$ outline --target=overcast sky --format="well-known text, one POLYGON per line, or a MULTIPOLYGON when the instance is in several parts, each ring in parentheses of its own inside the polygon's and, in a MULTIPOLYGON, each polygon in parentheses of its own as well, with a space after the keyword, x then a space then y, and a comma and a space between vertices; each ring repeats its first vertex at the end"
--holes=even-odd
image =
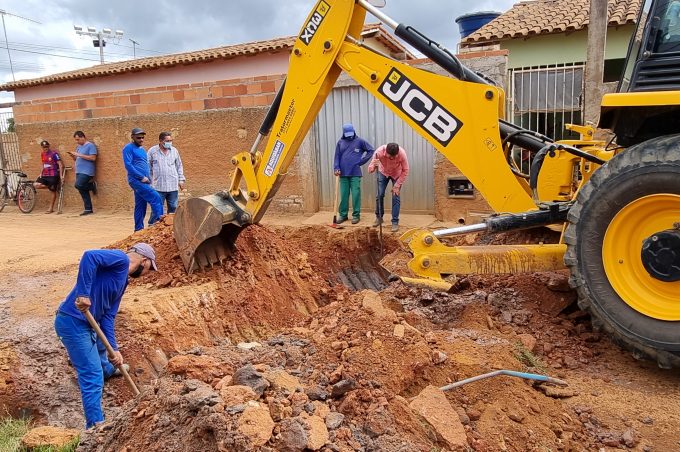
MULTIPOLYGON (((16 80, 33 78, 99 64, 99 50, 93 47, 91 38, 76 35, 73 25, 124 30, 124 35, 118 42, 110 41, 104 49, 105 62, 128 60, 133 57, 133 45, 130 39, 140 42, 136 50, 137 56, 153 56, 294 35, 298 32, 307 14, 314 4, 314 0, 249 0, 245 1, 205 0, 118 0, 114 1, 92 0, 0 0, 0 10, 5 10, 5 26, 16 80), (39 24, 18 18, 15 14, 41 23, 39 24)), ((458 27, 453 20, 460 15, 472 12, 492 10, 502 12, 510 8, 515 0, 482 0, 470 1, 448 0, 388 0, 384 12, 398 22, 410 25, 454 51, 459 39, 458 27)), ((0 82, 12 81, 7 44, 4 35, 0 35, 0 82)), ((12 93, 0 92, 0 103, 13 100, 12 93)))

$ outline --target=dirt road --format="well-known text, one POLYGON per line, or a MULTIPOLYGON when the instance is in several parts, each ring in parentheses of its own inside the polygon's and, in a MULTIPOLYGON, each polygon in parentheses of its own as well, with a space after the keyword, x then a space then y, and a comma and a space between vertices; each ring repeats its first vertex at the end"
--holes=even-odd
MULTIPOLYGON (((499 378, 446 393, 448 400, 465 418, 466 443, 475 450, 680 450, 680 372, 661 370, 651 363, 635 360, 592 329, 589 320, 572 307, 559 315, 551 311, 574 295, 567 288, 549 289, 564 276, 558 273, 491 278, 470 278, 468 287, 455 294, 438 294, 394 284, 379 293, 382 303, 397 311, 383 319, 365 313, 365 292, 351 294, 332 281, 342 268, 354 265, 360 252, 371 247, 375 232, 363 227, 338 231, 312 227, 258 228, 243 236, 239 259, 222 268, 190 278, 183 274, 166 227, 127 239, 131 224, 130 214, 78 216, 26 215, 0 213, 0 270, 4 275, 0 282, 0 404, 16 415, 28 414, 47 424, 82 427, 79 395, 73 372, 52 329, 53 311, 74 282, 78 258, 84 249, 141 239, 169 244, 160 253, 163 272, 133 285, 126 294, 117 327, 124 353, 132 364, 136 380, 144 384, 154 381, 159 395, 122 405, 131 395, 120 379, 106 384, 104 402, 107 418, 113 420, 113 432, 124 427, 127 435, 106 435, 85 448, 100 450, 144 447, 160 431, 175 439, 165 447, 191 450, 182 441, 195 435, 195 431, 149 423, 176 417, 188 427, 196 414, 182 411, 168 402, 183 397, 187 389, 176 388, 177 372, 213 386, 246 362, 273 369, 279 367, 297 376, 305 386, 329 384, 335 374, 357 381, 356 395, 323 403, 348 419, 328 435, 339 450, 419 450, 447 449, 444 443, 406 413, 405 403, 429 384, 437 386, 502 367, 544 372, 568 381, 568 392, 552 397, 521 381, 499 378), (265 348, 244 352, 233 345, 241 341, 260 341, 265 348), (204 362, 187 368, 186 360, 204 362), (162 370, 170 358, 173 370, 162 370), (213 369, 204 363, 223 363, 213 369)), ((297 397, 272 388, 267 397, 271 413, 297 397)), ((282 446, 290 420, 282 419, 275 429, 284 433, 270 439, 270 447, 282 446)), ((209 416, 224 416, 225 427, 237 421, 240 412, 226 410, 209 416)))

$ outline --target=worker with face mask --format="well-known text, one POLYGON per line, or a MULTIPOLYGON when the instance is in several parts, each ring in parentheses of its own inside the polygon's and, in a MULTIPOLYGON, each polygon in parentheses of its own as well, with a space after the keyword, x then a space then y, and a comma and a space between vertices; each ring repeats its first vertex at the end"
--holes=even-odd
POLYGON ((55 321, 55 331, 66 349, 70 360, 76 371, 86 420, 86 429, 104 421, 102 406, 102 395, 104 380, 110 377, 123 374, 116 367, 125 366, 114 333, 114 323, 122 297, 128 285, 128 277, 139 277, 152 270, 157 271, 155 250, 148 243, 138 243, 126 252, 119 250, 86 250, 80 261, 76 284, 57 310, 55 321), (113 350, 113 354, 109 354, 84 315, 88 310, 100 327, 113 350))
POLYGON ((148 158, 150 170, 152 187, 157 191, 163 202, 167 204, 167 208, 166 213, 174 213, 177 207, 179 194, 178 189, 184 190, 186 180, 183 171, 183 167, 179 152, 173 145, 173 138, 170 132, 161 132, 159 135, 159 144, 150 148, 148 152, 148 158))

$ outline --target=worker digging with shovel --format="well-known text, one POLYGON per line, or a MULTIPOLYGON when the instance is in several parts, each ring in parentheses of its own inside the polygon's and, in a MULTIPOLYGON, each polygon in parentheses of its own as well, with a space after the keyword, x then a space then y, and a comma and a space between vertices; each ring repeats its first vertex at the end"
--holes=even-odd
POLYGON ((137 243, 126 252, 119 250, 93 250, 85 251, 81 259, 76 283, 74 287, 57 309, 54 329, 67 350, 71 363, 76 370, 86 421, 86 429, 104 421, 102 406, 102 395, 104 380, 115 375, 124 375, 129 383, 133 382, 127 374, 128 365, 123 363, 123 358, 118 348, 114 332, 114 323, 122 297, 128 285, 128 277, 138 278, 152 270, 157 271, 154 248, 145 243, 137 243))

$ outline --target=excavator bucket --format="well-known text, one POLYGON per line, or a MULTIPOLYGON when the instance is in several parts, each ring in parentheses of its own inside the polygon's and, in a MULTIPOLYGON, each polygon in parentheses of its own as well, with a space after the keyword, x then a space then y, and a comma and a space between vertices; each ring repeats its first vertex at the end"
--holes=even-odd
POLYGON ((198 198, 191 198, 180 204, 176 212, 174 222, 174 235, 182 261, 187 272, 191 274, 194 270, 211 267, 215 264, 219 264, 233 252, 235 240, 245 224, 239 220, 244 216, 229 195, 223 192, 198 198))

